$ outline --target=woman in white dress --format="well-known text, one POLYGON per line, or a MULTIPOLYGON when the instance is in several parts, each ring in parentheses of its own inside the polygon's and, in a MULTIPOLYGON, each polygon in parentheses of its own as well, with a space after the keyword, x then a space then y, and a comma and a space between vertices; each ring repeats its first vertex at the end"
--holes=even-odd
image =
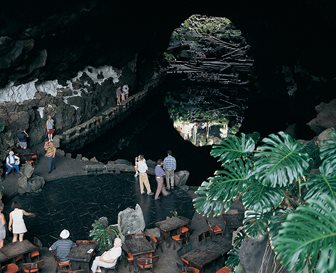
POLYGON ((12 207, 13 211, 9 214, 9 222, 8 229, 13 232, 13 238, 12 242, 16 242, 19 235, 19 242, 23 241, 23 237, 24 235, 27 231, 25 223, 23 217, 23 215, 28 216, 34 216, 34 214, 30 212, 24 211, 26 210, 21 209, 21 205, 17 201, 13 201, 12 207))

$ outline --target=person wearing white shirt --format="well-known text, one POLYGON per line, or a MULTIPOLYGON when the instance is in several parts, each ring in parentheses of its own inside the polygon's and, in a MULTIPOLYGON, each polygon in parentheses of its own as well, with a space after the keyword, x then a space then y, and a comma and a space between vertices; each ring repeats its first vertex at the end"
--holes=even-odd
POLYGON ((19 174, 20 172, 19 166, 20 162, 20 158, 18 156, 14 155, 14 152, 12 151, 10 151, 9 154, 6 159, 6 168, 7 166, 6 175, 8 175, 13 169, 14 168, 19 174))
POLYGON ((114 247, 109 250, 104 252, 101 256, 97 256, 93 262, 91 269, 93 273, 100 272, 101 272, 100 268, 99 267, 109 268, 113 268, 116 264, 118 259, 121 255, 122 251, 121 246, 122 246, 122 242, 120 238, 115 238, 114 243, 114 247))
POLYGON ((139 155, 139 158, 137 167, 139 174, 139 178, 140 190, 141 194, 145 194, 144 189, 144 185, 146 188, 148 196, 149 195, 153 195, 148 178, 147 172, 148 168, 148 167, 145 160, 143 155, 139 155))

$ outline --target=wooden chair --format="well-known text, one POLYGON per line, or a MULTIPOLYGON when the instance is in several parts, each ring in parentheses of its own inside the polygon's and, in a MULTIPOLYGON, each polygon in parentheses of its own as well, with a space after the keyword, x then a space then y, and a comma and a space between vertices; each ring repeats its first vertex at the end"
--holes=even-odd
POLYGON ((40 272, 40 266, 44 264, 44 261, 42 260, 38 260, 40 261, 29 263, 24 263, 22 266, 22 272, 27 273, 33 273, 40 272))
POLYGON ((210 230, 206 230, 208 231, 202 232, 202 233, 198 235, 198 242, 200 242, 204 240, 205 240, 210 237, 210 230))
POLYGON ((163 252, 162 244, 163 242, 161 241, 163 240, 155 236, 146 236, 147 238, 151 243, 155 249, 155 250, 160 249, 161 252, 163 252))
POLYGON ((63 270, 72 270, 72 268, 71 261, 66 261, 62 262, 60 261, 56 261, 56 267, 57 265, 56 272, 61 272, 63 270))
POLYGON ((224 234, 224 230, 219 226, 210 222, 207 218, 206 221, 209 227, 211 233, 215 235, 219 235, 223 236, 224 234))
POLYGON ((142 257, 136 258, 136 262, 139 269, 139 272, 144 272, 146 270, 152 270, 159 259, 159 257, 157 254, 156 256, 148 257, 142 257))
POLYGON ((14 273, 19 272, 19 268, 17 264, 13 263, 8 264, 6 265, 1 267, 1 272, 4 273, 14 273))
POLYGON ((180 245, 181 248, 184 244, 185 244, 189 242, 190 234, 190 232, 184 232, 184 234, 180 228, 176 233, 176 234, 171 236, 171 239, 173 243, 173 247, 174 251, 176 248, 176 244, 180 245))
POLYGON ((97 243, 95 241, 91 240, 77 240, 74 242, 78 245, 83 244, 92 244, 97 243))
POLYGON ((33 262, 34 261, 39 260, 40 258, 40 250, 43 246, 41 241, 36 237, 35 238, 34 236, 33 241, 36 246, 38 246, 39 249, 35 250, 31 252, 30 256, 33 262))
POLYGON ((200 273, 200 270, 191 266, 188 265, 188 266, 183 265, 179 263, 177 263, 177 267, 178 267, 180 273, 200 273))
POLYGON ((216 273, 231 273, 232 271, 230 267, 227 267, 225 266, 221 268, 216 271, 216 273))

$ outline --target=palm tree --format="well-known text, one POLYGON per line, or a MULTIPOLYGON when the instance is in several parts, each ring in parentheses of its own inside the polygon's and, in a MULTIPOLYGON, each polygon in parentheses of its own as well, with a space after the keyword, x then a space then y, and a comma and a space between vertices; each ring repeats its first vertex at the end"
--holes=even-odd
POLYGON ((217 216, 228 210, 238 196, 246 209, 243 224, 243 230, 237 238, 227 264, 233 267, 239 263, 238 251, 245 236, 254 237, 261 235, 268 236, 269 242, 275 252, 275 257, 282 265, 295 272, 301 272, 306 268, 309 272, 328 273, 336 273, 336 133, 334 129, 325 141, 319 147, 312 141, 306 144, 302 144, 284 132, 269 135, 259 143, 257 134, 234 136, 230 136, 214 147, 210 153, 222 163, 222 168, 216 171, 214 176, 203 182, 196 192, 197 197, 193 201, 197 212, 207 216, 217 216), (317 166, 317 170, 311 170, 317 166))

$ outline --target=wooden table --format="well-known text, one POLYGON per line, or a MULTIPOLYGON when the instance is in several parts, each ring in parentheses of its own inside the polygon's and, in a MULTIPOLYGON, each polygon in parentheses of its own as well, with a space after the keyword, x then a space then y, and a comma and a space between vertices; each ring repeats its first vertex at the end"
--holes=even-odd
POLYGON ((188 225, 190 221, 188 218, 182 217, 174 217, 176 216, 168 218, 167 219, 156 223, 156 226, 160 228, 160 230, 166 233, 177 229, 183 226, 188 225))
POLYGON ((147 237, 133 237, 131 238, 127 238, 125 241, 124 245, 125 245, 124 249, 128 252, 130 252, 133 256, 137 256, 150 253, 153 253, 155 250, 151 243, 145 238, 147 237))
POLYGON ((89 273, 90 271, 90 263, 93 257, 94 253, 94 250, 90 253, 87 252, 91 249, 95 250, 95 249, 97 245, 95 243, 92 243, 88 244, 80 244, 70 250, 70 252, 68 256, 69 260, 71 260, 73 269, 82 269, 86 271, 83 271, 89 273))
POLYGON ((7 245, 0 249, 0 264, 1 264, 19 256, 28 254, 32 252, 33 251, 38 249, 38 246, 37 246, 33 244, 29 241, 27 240, 23 240, 25 241, 19 242, 11 243, 7 245))
POLYGON ((181 256, 181 258, 183 258, 189 261, 190 265, 191 265, 201 270, 205 265, 209 264, 221 256, 226 253, 232 248, 231 241, 227 239, 220 237, 216 237, 210 241, 198 246, 194 249, 188 252, 181 256))

